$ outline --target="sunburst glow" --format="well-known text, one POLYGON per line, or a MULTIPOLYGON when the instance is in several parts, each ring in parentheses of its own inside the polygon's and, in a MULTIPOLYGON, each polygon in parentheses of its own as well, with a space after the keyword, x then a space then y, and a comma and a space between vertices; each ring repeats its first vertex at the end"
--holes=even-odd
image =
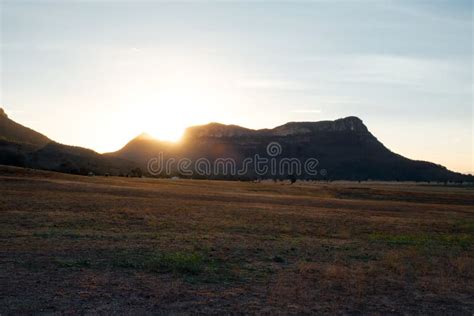
MULTIPOLYGON (((232 113, 223 110, 222 105, 235 105, 239 98, 233 88, 234 81, 230 80, 230 76, 220 66, 219 70, 203 61, 178 59, 163 65, 157 64, 155 59, 140 52, 133 51, 141 57, 137 60, 134 55, 133 62, 127 64, 126 74, 126 80, 114 78, 115 85, 122 87, 114 90, 122 91, 118 101, 120 105, 120 115, 119 120, 126 121, 127 131, 136 134, 145 132, 158 139, 169 141, 178 141, 188 126, 199 124, 203 124, 213 121, 232 121, 232 113), (146 68, 142 63, 153 66, 154 69, 146 68)), ((132 135, 125 136, 121 131, 117 131, 125 138, 132 135)))

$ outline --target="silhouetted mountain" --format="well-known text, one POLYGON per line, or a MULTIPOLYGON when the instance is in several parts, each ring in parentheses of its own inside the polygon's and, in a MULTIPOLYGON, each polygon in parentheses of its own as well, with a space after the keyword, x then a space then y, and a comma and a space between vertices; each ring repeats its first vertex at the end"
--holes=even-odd
POLYGON ((69 173, 82 174, 87 174, 91 172, 95 174, 112 174, 110 175, 128 174, 137 167, 137 163, 132 162, 119 158, 102 155, 91 150, 78 147, 68 146, 57 143, 37 132, 21 125, 8 118, 3 109, 0 108, 0 164, 56 171, 69 173))
MULTIPOLYGON (((142 135, 132 140, 123 149, 107 155, 134 160, 145 169, 151 158, 162 156, 164 164, 171 159, 188 158, 192 163, 193 177, 237 179, 272 178, 333 179, 359 180, 440 181, 474 181, 473 177, 450 171, 442 166, 428 162, 411 160, 392 152, 374 137, 358 117, 348 117, 332 121, 308 122, 291 122, 272 129, 253 130, 234 125, 226 125, 215 123, 187 128, 181 142, 175 144, 160 141, 142 135), (266 172, 256 172, 255 160, 250 164, 247 172, 241 175, 220 169, 208 176, 196 174, 195 161, 204 157, 214 168, 216 159, 223 158, 232 158, 235 162, 235 169, 242 170, 246 158, 252 158, 257 154, 262 158, 274 159, 277 167, 282 166, 282 161, 294 157, 302 164, 310 158, 318 159, 317 174, 306 172, 303 167, 299 174, 287 164, 275 173, 270 169, 266 172), (277 150, 271 157, 267 151, 267 146, 271 143, 277 143, 277 150)), ((173 174, 181 175, 175 163, 169 170, 173 174)), ((166 170, 161 170, 160 175, 170 175, 166 170)))
POLYGON ((31 145, 34 147, 41 147, 45 145, 52 141, 45 136, 31 129, 17 123, 9 119, 7 115, 1 107, 0 110, 0 140, 26 144, 31 145))
POLYGON ((174 143, 161 141, 156 139, 145 133, 143 133, 138 136, 125 145, 122 149, 114 153, 105 154, 105 155, 114 157, 118 157, 132 161, 141 162, 144 166, 143 162, 147 161, 150 157, 154 157, 157 153, 162 152, 168 152, 176 147, 174 143))
POLYGON ((123 174, 138 173, 137 165, 145 171, 151 158, 163 157, 160 163, 163 169, 156 173, 162 176, 178 175, 197 178, 242 179, 271 178, 331 179, 364 180, 368 179, 379 180, 452 181, 474 181, 474 177, 450 171, 442 166, 428 162, 411 160, 390 151, 372 135, 360 119, 356 117, 349 117, 333 121, 309 122, 291 122, 272 129, 253 130, 234 125, 226 125, 215 123, 188 128, 180 143, 163 142, 144 134, 138 136, 117 152, 102 155, 88 149, 59 144, 36 132, 13 121, 0 108, 0 164, 11 165, 79 174, 93 173, 118 175, 123 174), (210 173, 199 173, 195 162, 204 159, 209 162, 210 173), (189 159, 187 170, 193 170, 192 176, 178 168, 177 161, 183 158, 189 159), (257 154, 260 159, 268 159, 266 164, 268 169, 259 169, 255 158, 257 154), (312 159, 317 159, 317 165, 308 172, 304 167, 304 163, 312 159), (294 165, 295 159, 300 162, 300 170, 294 165), (229 165, 228 157, 232 159, 235 165, 229 165), (268 145, 272 144, 273 148, 269 150, 268 145))

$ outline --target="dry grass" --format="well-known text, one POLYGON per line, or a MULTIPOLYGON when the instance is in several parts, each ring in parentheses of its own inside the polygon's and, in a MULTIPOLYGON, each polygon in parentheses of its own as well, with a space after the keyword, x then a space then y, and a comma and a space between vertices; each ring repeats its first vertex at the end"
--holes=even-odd
POLYGON ((188 313, 341 314, 431 313, 470 314, 474 313, 474 252, 474 191, 472 187, 451 187, 408 184, 328 183, 313 184, 247 183, 238 182, 81 177, 13 168, 0 167, 0 314, 47 313, 188 313))

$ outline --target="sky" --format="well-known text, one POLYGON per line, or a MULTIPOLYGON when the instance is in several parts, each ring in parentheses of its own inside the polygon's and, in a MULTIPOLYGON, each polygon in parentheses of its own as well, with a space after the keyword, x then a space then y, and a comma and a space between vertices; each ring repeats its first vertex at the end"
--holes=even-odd
POLYGON ((61 143, 91 148, 99 152, 116 151, 143 131, 164 140, 177 140, 187 126, 215 122, 239 125, 250 128, 270 128, 292 121, 310 121, 331 120, 348 116, 359 116, 372 133, 391 150, 413 159, 431 161, 461 172, 474 172, 473 141, 473 0, 436 1, 372 0, 362 1, 204 1, 182 2, 150 1, 44 1, 0 0, 1 35, 0 40, 0 104, 11 118, 40 132, 61 143))

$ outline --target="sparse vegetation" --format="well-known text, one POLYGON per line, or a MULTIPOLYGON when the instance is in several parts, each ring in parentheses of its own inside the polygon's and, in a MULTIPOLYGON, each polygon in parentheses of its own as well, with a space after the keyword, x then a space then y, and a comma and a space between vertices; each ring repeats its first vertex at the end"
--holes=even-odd
POLYGON ((242 182, 143 179, 108 177, 85 177, 0 167, 0 237, 2 244, 0 259, 0 314, 26 314, 41 310, 46 313, 86 313, 93 311, 108 313, 209 313, 224 314, 237 312, 278 314, 389 313, 401 314, 428 313, 437 310, 450 314, 471 314, 474 307, 471 296, 474 290, 474 244, 473 187, 458 186, 399 184, 338 183, 242 182))

